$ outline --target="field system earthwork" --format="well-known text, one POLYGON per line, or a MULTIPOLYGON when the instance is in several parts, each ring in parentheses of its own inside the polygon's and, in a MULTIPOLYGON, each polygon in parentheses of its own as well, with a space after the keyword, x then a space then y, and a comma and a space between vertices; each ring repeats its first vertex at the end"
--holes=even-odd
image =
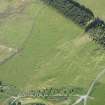
POLYGON ((105 0, 43 0, 0 0, 0 105, 105 105, 105 0))

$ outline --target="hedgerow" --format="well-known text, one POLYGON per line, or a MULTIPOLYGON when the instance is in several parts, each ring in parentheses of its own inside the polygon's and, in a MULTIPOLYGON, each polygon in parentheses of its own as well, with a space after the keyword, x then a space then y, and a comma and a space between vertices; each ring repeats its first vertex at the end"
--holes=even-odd
POLYGON ((65 16, 70 19, 77 24, 82 27, 86 27, 87 23, 91 20, 94 19, 94 15, 92 11, 84 6, 79 4, 79 3, 76 2, 72 0, 42 0, 43 2, 51 6, 57 10, 57 11, 61 13, 65 16))
POLYGON ((91 38, 97 42, 98 43, 105 47, 105 22, 102 20, 98 18, 96 18, 93 22, 86 27, 85 32, 88 32, 91 38))

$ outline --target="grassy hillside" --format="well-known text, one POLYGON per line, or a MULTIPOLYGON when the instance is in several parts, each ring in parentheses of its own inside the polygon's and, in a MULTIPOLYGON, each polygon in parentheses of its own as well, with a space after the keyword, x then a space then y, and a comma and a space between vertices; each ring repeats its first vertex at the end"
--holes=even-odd
MULTIPOLYGON (((87 0, 89 1, 85 0, 79 0, 77 1, 89 8, 95 13, 96 17, 99 17, 103 19, 104 21, 105 19, 105 14, 104 16, 105 7, 104 9, 105 1, 103 0, 98 1, 94 0, 87 0)), ((74 0, 76 1, 78 0, 74 0)))
MULTIPOLYGON (((104 51, 101 46, 100 46, 94 42, 89 39, 87 34, 82 31, 84 30, 81 29, 71 21, 67 19, 57 12, 57 11, 50 7, 45 5, 42 2, 38 1, 40 2, 31 3, 26 7, 23 14, 15 16, 15 19, 11 20, 12 21, 8 20, 2 27, 2 24, 0 29, 2 34, 0 35, 1 39, 0 40, 5 39, 6 39, 7 45, 18 47, 19 45, 20 47, 24 46, 24 49, 14 57, 5 63, 1 65, 0 66, 0 80, 6 81, 13 84, 19 88, 23 90, 26 89, 36 88, 53 87, 57 87, 73 85, 78 87, 82 87, 87 89, 92 81, 95 77, 101 70, 105 68, 104 61, 105 63, 105 55, 104 51), (28 41, 22 45, 21 44, 26 37, 29 33, 31 34, 29 38, 28 36, 28 41)), ((93 96, 97 96, 99 100, 94 100, 92 105, 99 105, 99 104, 102 100, 101 96, 103 95, 104 98, 105 94, 99 94, 101 92, 99 91, 103 90, 104 85, 103 85, 98 88, 94 91, 93 96), (97 95, 98 93, 100 97, 98 96, 97 95)), ((87 7, 91 8, 92 2, 95 3, 92 1, 80 1, 84 4, 85 3, 87 7), (88 4, 90 3, 91 5, 88 4)), ((102 10, 97 10, 98 8, 94 6, 92 7, 97 8, 95 11, 96 15, 99 15, 104 18, 101 14, 103 14, 102 10)), ((101 81, 102 85, 105 82, 105 78, 104 77, 101 81)), ((97 2, 100 2, 103 6, 103 2, 99 1, 97 2)), ((104 105, 103 101, 101 105, 104 105)))

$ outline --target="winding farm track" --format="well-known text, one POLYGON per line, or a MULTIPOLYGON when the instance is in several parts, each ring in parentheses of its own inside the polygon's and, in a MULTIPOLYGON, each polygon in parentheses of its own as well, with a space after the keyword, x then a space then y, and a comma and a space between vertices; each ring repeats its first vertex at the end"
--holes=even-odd
MULTIPOLYGON (((33 31, 35 28, 36 24, 34 23, 36 23, 36 19, 37 17, 42 11, 46 6, 44 4, 37 12, 36 11, 34 15, 33 13, 34 17, 31 28, 27 36, 23 42, 22 43, 20 48, 16 48, 18 49, 12 54, 8 57, 1 61, 0 64, 3 64, 12 58, 17 54, 21 52, 24 48, 25 47, 25 43, 28 41, 31 36, 33 31)), ((32 0, 29 0, 25 1, 20 1, 22 2, 21 5, 20 5, 14 9, 14 8, 9 9, 11 10, 6 9, 3 13, 0 13, 0 19, 6 20, 4 19, 7 18, 16 14, 18 15, 19 14, 23 12, 27 6, 31 4, 32 3, 37 3, 38 1, 37 0, 34 2, 30 1, 32 0), (3 14, 5 15, 2 15, 3 14)))
MULTIPOLYGON (((93 91, 95 85, 105 74, 105 69, 101 71, 96 77, 91 84, 86 94, 82 96, 81 95, 79 96, 80 98, 75 101, 72 105, 76 105, 83 101, 84 105, 87 105, 87 101, 90 96, 92 91, 93 91)), ((90 97, 90 99, 91 99, 91 98, 90 97)))
MULTIPOLYGON (((26 7, 30 2, 23 2, 25 3, 20 3, 22 4, 17 6, 19 7, 14 8, 16 7, 8 7, 4 10, 6 11, 0 12, 0 20, 5 21, 6 18, 10 18, 9 17, 17 14, 18 16, 18 14, 23 12, 26 7)), ((13 53, 8 57, 7 57, 0 61, 0 64, 3 64, 4 63, 14 56, 21 51, 19 50, 21 49, 15 49, 17 50, 13 52, 15 53, 13 53)))
MULTIPOLYGON (((0 62, 0 64, 3 64, 4 63, 11 58, 24 49, 25 45, 25 44, 29 39, 31 37, 32 33, 35 28, 36 24, 35 25, 36 21, 35 18, 37 18, 37 17, 42 11, 45 6, 43 6, 37 11, 38 12, 34 14, 34 19, 32 24, 31 29, 27 37, 22 44, 20 48, 18 48, 18 50, 13 54, 2 62, 0 62)), ((5 12, 3 13, 6 15, 2 15, 5 17, 2 17, 1 13, 0 16, 1 14, 0 20, 2 18, 6 18, 10 16, 18 13, 23 13, 21 12, 25 9, 26 5, 25 4, 23 5, 18 6, 20 7, 14 8, 16 9, 8 12, 9 13, 5 12)), ((95 84, 101 77, 105 72, 104 70, 102 73, 100 73, 92 83, 86 95, 89 96, 95 84)), ((19 98, 23 98, 25 97, 20 96, 19 98)), ((50 103, 50 104, 47 105, 54 105, 50 103)), ((31 98, 29 97, 30 98, 26 98, 27 99, 31 98)), ((17 97, 16 100, 18 99, 17 97)), ((26 4, 28 4, 27 2, 26 4)))

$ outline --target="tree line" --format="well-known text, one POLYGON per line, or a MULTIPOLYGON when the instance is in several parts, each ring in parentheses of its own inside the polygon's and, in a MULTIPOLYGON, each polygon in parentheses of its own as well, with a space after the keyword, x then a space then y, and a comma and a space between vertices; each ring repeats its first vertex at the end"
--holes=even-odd
POLYGON ((19 94, 15 95, 18 96, 20 96, 20 98, 15 101, 14 102, 13 101, 15 99, 11 98, 8 102, 8 105, 15 105, 21 105, 20 99, 23 98, 28 97, 37 98, 41 98, 49 100, 64 100, 68 98, 70 96, 77 94, 83 94, 85 91, 85 89, 77 87, 76 87, 70 86, 72 87, 68 87, 54 88, 54 87, 42 89, 36 89, 24 91, 19 94), (12 101, 13 103, 12 104, 11 103, 12 101))
POLYGON ((44 3, 53 7, 59 12, 63 14, 65 16, 70 19, 75 23, 79 25, 80 27, 84 28, 85 32, 88 32, 91 38, 96 41, 96 42, 100 44, 104 47, 105 47, 105 22, 99 18, 95 18, 94 14, 93 13, 90 9, 85 7, 86 6, 81 5, 77 2, 72 0, 42 0, 44 3))
POLYGON ((86 6, 81 5, 78 3, 72 0, 42 0, 43 2, 51 6, 57 10, 57 11, 61 13, 65 16, 70 19, 75 23, 82 27, 86 27, 87 23, 91 20, 94 19, 94 15, 92 11, 88 8, 84 7, 86 6))
POLYGON ((96 41, 96 42, 100 44, 104 47, 105 47, 105 22, 102 20, 98 18, 95 19, 95 20, 86 27, 85 32, 88 32, 91 38, 96 41))
POLYGON ((82 88, 68 87, 63 87, 61 88, 49 88, 38 90, 31 90, 27 92, 23 92, 22 95, 23 96, 30 96, 34 97, 32 96, 36 97, 40 97, 45 98, 50 97, 54 97, 58 96, 56 97, 65 96, 67 97, 70 96, 74 94, 84 93, 84 89, 82 88))

